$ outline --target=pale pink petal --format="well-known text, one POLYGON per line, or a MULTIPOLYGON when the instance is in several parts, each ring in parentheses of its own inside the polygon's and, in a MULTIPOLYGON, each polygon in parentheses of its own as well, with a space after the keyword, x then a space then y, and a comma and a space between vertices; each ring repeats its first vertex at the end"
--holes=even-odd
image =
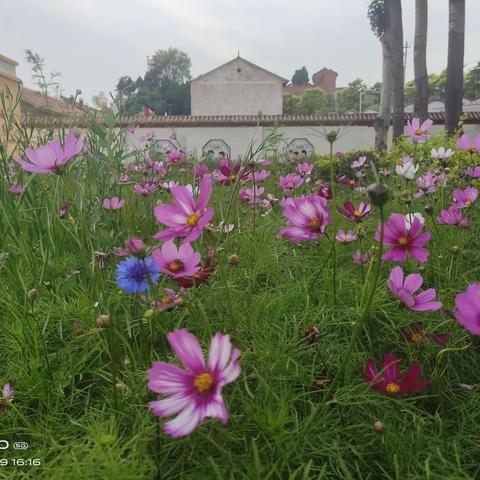
POLYGON ((201 348, 196 337, 185 329, 177 329, 167 335, 169 343, 179 359, 187 370, 191 371, 195 374, 205 372, 205 362, 201 348))

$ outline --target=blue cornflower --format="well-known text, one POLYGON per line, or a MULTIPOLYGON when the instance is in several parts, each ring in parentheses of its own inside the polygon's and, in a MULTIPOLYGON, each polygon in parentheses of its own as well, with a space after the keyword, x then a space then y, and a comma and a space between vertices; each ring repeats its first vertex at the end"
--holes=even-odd
POLYGON ((153 259, 149 256, 141 259, 134 256, 130 256, 117 265, 116 274, 116 280, 119 287, 123 290, 129 293, 142 293, 149 290, 151 286, 150 284, 158 281, 160 275, 153 259))

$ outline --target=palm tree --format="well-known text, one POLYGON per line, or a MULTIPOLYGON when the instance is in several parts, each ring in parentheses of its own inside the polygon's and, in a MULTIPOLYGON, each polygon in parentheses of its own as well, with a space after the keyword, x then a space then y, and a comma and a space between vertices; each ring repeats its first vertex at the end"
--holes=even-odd
POLYGON ((415 30, 414 53, 415 94, 414 105, 414 111, 415 115, 423 120, 427 118, 428 112, 428 99, 429 95, 428 78, 426 57, 427 37, 428 13, 428 0, 416 0, 415 11, 415 30))
POLYGON ((383 60, 379 115, 377 117, 375 123, 375 146, 376 150, 386 150, 387 144, 387 136, 391 118, 392 82, 392 70, 391 66, 392 60, 391 40, 390 1, 380 0, 372 0, 369 6, 368 15, 372 31, 380 39, 382 47, 382 60, 383 60))
POLYGON ((392 125, 393 123, 393 141, 404 133, 404 72, 403 49, 403 35, 402 12, 401 0, 386 0, 386 3, 391 3, 391 9, 390 13, 391 17, 392 47, 392 60, 391 65, 393 104, 392 125))
POLYGON ((465 0, 449 0, 449 25, 448 48, 447 78, 446 85, 446 129, 449 134, 454 134, 457 128, 462 111, 463 83, 464 49, 465 25, 465 0))

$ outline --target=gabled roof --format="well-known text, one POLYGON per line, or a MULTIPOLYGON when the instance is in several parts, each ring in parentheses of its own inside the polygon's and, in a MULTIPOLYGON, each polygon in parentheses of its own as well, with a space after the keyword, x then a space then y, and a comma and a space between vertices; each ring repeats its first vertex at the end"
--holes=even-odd
POLYGON ((3 56, 5 55, 0 54, 0 60, 1 60, 5 62, 15 66, 18 66, 18 62, 9 58, 10 57, 3 56))
POLYGON ((219 70, 224 67, 233 63, 239 60, 254 68, 262 71, 280 80, 284 84, 288 83, 288 80, 257 65, 239 56, 237 56, 231 60, 205 73, 200 75, 192 80, 192 82, 202 79, 210 74, 219 70))
POLYGON ((20 99, 22 103, 27 105, 31 110, 31 114, 44 115, 47 111, 54 115, 63 116, 83 116, 88 109, 85 105, 80 105, 77 101, 74 106, 73 104, 64 100, 50 97, 48 99, 48 104, 45 96, 41 93, 22 86, 20 99))

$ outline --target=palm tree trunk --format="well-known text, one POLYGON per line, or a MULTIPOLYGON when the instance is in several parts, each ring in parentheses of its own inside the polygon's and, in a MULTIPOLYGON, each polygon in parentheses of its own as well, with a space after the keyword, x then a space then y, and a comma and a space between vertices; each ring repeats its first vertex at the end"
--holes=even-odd
POLYGON ((465 27, 465 0, 449 0, 449 26, 448 49, 447 79, 446 86, 446 129, 449 134, 454 134, 457 128, 462 112, 463 82, 464 47, 465 27))
POLYGON ((426 119, 428 115, 428 99, 429 95, 428 78, 426 57, 427 37, 428 13, 428 0, 416 0, 415 13, 415 30, 414 53, 415 90, 414 109, 415 116, 419 117, 422 121, 426 119))
POLYGON ((387 147, 387 140, 391 117, 392 89, 392 51, 391 46, 392 38, 390 15, 390 7, 389 2, 385 2, 384 32, 381 39, 383 60, 382 83, 380 98, 380 103, 379 114, 375 122, 375 149, 385 151, 387 147))
POLYGON ((386 3, 391 3, 392 48, 392 63, 391 67, 392 75, 393 107, 393 113, 392 117, 393 127, 393 140, 399 138, 404 133, 404 76, 403 53, 403 35, 402 12, 401 0, 386 0, 386 3))

